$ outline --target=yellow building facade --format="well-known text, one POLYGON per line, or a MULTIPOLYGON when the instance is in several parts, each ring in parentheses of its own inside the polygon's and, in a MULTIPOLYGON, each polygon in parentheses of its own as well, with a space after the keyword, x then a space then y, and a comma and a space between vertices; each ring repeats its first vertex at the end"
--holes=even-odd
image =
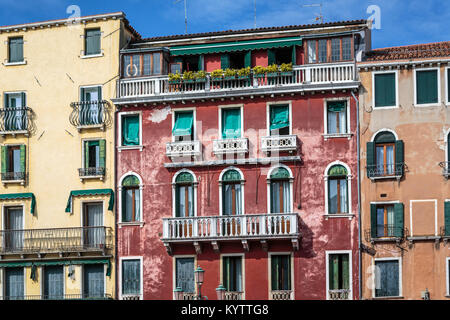
POLYGON ((4 299, 99 299, 115 297, 115 219, 114 106, 110 100, 115 94, 117 77, 119 73, 119 52, 130 39, 140 37, 129 25, 123 13, 115 13, 83 17, 73 20, 59 20, 4 27, 0 27, 0 143, 1 147, 0 222, 0 296, 4 299))

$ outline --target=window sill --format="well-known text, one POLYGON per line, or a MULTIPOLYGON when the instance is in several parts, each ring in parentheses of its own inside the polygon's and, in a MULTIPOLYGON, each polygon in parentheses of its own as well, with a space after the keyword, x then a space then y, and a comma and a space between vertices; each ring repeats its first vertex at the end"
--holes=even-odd
POLYGON ((98 179, 102 181, 104 181, 104 177, 105 178, 103 175, 99 175, 97 176, 86 176, 80 177, 80 181, 83 182, 83 180, 91 180, 98 179))
POLYGON ((404 299, 404 297, 402 296, 387 296, 385 297, 374 297, 371 299, 376 300, 394 299, 404 299))
POLYGON ((352 138, 353 134, 354 133, 344 133, 342 134, 323 134, 325 141, 329 139, 336 138, 348 138, 349 141, 352 138))
POLYGON ((327 220, 330 218, 349 218, 347 219, 352 220, 355 215, 353 214, 325 214, 323 215, 326 221, 327 220))
POLYGON ((399 109, 399 106, 375 106, 371 109, 376 110, 384 110, 388 109, 386 110, 393 109, 399 109))
POLYGON ((142 228, 145 224, 145 222, 120 222, 122 223, 118 223, 119 228, 126 227, 133 227, 138 226, 142 228))
POLYGON ((439 103, 432 103, 428 104, 414 104, 414 107, 418 108, 427 107, 439 107, 442 105, 439 103))
POLYGON ((103 132, 105 128, 105 125, 103 124, 99 124, 101 125, 83 125, 77 126, 77 130, 80 132, 84 129, 101 129, 103 132))
POLYGON ((401 240, 403 238, 397 237, 381 237, 379 238, 371 238, 371 242, 375 243, 378 242, 397 242, 401 240))
POLYGON ((368 178, 374 181, 374 180, 378 180, 395 179, 400 180, 402 177, 402 175, 390 175, 388 176, 387 176, 372 177, 368 178))
POLYGON ((121 152, 125 150, 138 150, 142 152, 143 150, 143 146, 141 145, 137 146, 121 146, 117 147, 119 152, 121 152))
POLYGON ((21 130, 23 131, 4 131, 0 132, 1 137, 2 136, 11 135, 15 137, 16 135, 25 134, 23 135, 28 136, 29 132, 25 130, 21 130))
POLYGON ((4 62, 3 65, 6 66, 16 66, 27 65, 27 61, 25 59, 24 61, 18 62, 4 62))
POLYGON ((2 181, 3 186, 4 185, 9 184, 19 184, 23 186, 25 185, 25 180, 11 180, 9 181, 2 181))
POLYGON ((83 59, 87 59, 96 58, 103 57, 104 55, 103 51, 102 53, 98 54, 88 55, 81 55, 80 58, 83 59))

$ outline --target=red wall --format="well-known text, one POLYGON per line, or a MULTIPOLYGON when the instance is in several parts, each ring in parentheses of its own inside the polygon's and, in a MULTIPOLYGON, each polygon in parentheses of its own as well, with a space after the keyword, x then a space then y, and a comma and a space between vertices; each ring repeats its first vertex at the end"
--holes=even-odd
MULTIPOLYGON (((266 103, 272 101, 292 101, 293 134, 297 135, 300 142, 298 154, 302 159, 301 163, 286 163, 294 173, 294 212, 299 213, 301 230, 300 251, 294 251, 294 282, 296 299, 326 299, 326 250, 352 250, 353 274, 353 298, 358 296, 357 280, 358 276, 357 179, 351 179, 353 219, 343 218, 324 219, 325 206, 324 181, 324 172, 329 163, 339 160, 350 166, 353 177, 357 172, 357 160, 356 137, 324 140, 324 98, 348 97, 344 92, 333 95, 308 94, 269 99, 249 99, 239 100, 244 106, 244 135, 250 139, 250 157, 266 158, 260 150, 260 137, 266 135, 266 103)), ((144 256, 144 299, 172 299, 173 287, 173 258, 168 255, 160 239, 162 235, 162 217, 172 217, 172 177, 178 170, 165 168, 163 163, 172 163, 165 155, 165 144, 171 141, 172 117, 167 106, 128 108, 122 111, 142 111, 144 150, 125 150, 117 153, 117 180, 130 171, 137 173, 143 178, 144 226, 124 226, 118 229, 118 256, 144 256)), ((245 283, 246 299, 268 299, 268 253, 262 250, 259 242, 250 242, 250 251, 245 253, 245 283)), ((212 167, 190 168, 199 180, 197 216, 219 215, 219 175, 225 167, 221 166, 212 167), (211 178, 210 193, 206 183, 211 178)), ((238 165, 245 177, 245 213, 267 213, 267 187, 266 178, 268 166, 238 165)), ((196 107, 197 134, 203 145, 205 160, 218 159, 212 155, 212 140, 218 138, 218 102, 209 102, 170 106, 176 108, 196 107)), ((205 244, 197 262, 206 272, 202 293, 212 299, 216 298, 215 288, 219 285, 220 269, 220 259, 209 244, 205 244)), ((269 252, 292 252, 291 242, 269 242, 269 252)), ((244 253, 241 243, 221 244, 221 253, 244 253)), ((173 246, 173 255, 195 255, 194 246, 173 246)), ((356 133, 356 106, 351 98, 351 132, 356 133)), ((208 69, 218 60, 206 58, 208 69)), ((236 104, 236 101, 226 101, 220 104, 236 104)))

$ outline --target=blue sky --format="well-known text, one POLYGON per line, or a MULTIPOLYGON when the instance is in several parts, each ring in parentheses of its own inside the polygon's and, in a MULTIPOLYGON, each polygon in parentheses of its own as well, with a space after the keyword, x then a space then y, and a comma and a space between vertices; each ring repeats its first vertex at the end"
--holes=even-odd
MULTIPOLYGON (((318 7, 302 7, 306 4, 323 3, 322 12, 325 22, 358 19, 367 19, 373 13, 367 13, 367 8, 371 5, 376 5, 380 8, 381 18, 381 28, 373 30, 372 44, 374 48, 450 40, 448 24, 450 20, 450 1, 434 0, 288 0, 256 0, 257 8, 257 27, 263 27, 314 23, 314 17, 320 12, 318 7)), ((185 32, 183 0, 178 3, 173 0, 112 0, 106 1, 78 0, 0 0, 0 25, 9 25, 70 17, 66 12, 67 7, 74 4, 80 7, 82 15, 87 15, 119 11, 125 12, 133 27, 145 37, 164 35, 182 34, 185 32)), ((254 0, 187 0, 188 12, 188 33, 194 33, 235 29, 254 28, 254 0)))

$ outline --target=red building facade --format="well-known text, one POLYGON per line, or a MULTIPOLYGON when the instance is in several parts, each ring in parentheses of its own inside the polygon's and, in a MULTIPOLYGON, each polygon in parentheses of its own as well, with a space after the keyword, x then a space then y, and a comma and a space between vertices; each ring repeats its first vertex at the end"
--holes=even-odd
POLYGON ((121 52, 121 77, 117 87, 116 147, 118 210, 117 214, 118 296, 122 299, 173 299, 178 291, 183 299, 193 299, 198 293, 193 272, 199 267, 205 271, 201 294, 211 299, 217 299, 216 288, 223 286, 225 299, 359 299, 359 288, 357 151, 357 103, 353 93, 360 88, 354 65, 370 47, 370 32, 366 21, 349 21, 319 25, 282 27, 152 38, 131 44, 121 52), (185 75, 182 79, 167 75, 178 71, 185 75), (242 71, 236 75, 229 69, 242 71))

